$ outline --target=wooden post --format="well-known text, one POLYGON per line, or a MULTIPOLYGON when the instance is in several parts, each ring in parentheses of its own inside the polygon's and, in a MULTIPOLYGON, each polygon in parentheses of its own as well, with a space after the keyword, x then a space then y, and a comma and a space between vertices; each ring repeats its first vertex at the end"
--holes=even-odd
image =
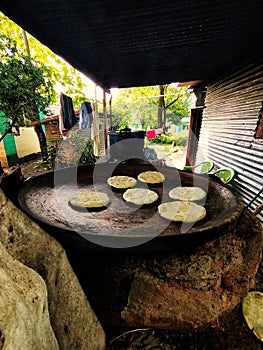
POLYGON ((158 107, 158 128, 162 128, 163 126, 163 116, 164 100, 164 87, 163 85, 159 85, 159 90, 158 107))
POLYGON ((31 59, 31 55, 28 41, 27 34, 25 30, 22 30, 22 31, 24 42, 26 49, 27 54, 31 59))
POLYGON ((203 111, 203 107, 199 108, 195 108, 191 109, 191 113, 189 129, 188 140, 187 148, 186 161, 185 165, 187 166, 191 165, 195 165, 196 155, 198 146, 198 142, 200 133, 202 118, 203 111))
POLYGON ((107 90, 103 89, 103 110, 104 124, 104 128, 105 144, 105 150, 107 156, 108 146, 108 133, 107 116, 106 99, 106 91, 107 90))

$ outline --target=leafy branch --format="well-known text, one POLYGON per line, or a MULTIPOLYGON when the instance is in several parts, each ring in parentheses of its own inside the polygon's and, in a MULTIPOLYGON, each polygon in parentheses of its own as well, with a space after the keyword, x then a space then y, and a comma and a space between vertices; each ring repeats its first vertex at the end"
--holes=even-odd
POLYGON ((12 133, 13 128, 14 126, 19 134, 19 129, 16 124, 18 120, 19 116, 19 111, 26 105, 25 101, 24 103, 22 103, 16 108, 15 112, 15 116, 11 121, 9 124, 8 128, 6 130, 0 137, 0 142, 2 142, 2 141, 6 135, 12 133))

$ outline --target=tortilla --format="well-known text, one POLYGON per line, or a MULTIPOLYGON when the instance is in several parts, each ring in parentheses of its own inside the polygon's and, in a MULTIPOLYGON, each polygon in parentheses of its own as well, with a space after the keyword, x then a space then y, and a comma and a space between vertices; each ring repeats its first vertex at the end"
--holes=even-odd
POLYGON ((69 204, 73 206, 73 207, 82 208, 90 208, 90 209, 94 208, 98 208, 107 206, 109 204, 110 200, 109 196, 105 193, 104 192, 92 191, 78 191, 71 193, 68 199, 69 204))
POLYGON ((132 203, 136 205, 148 205, 153 203, 158 200, 159 197, 157 193, 153 191, 148 189, 139 188, 136 188, 132 189, 127 189, 123 195, 124 200, 128 202, 132 203))
POLYGON ((161 183, 165 180, 165 176, 160 172, 156 171, 145 171, 147 172, 143 172, 138 175, 138 179, 142 182, 150 184, 157 184, 161 183))
POLYGON ((202 189, 199 187, 189 187, 185 186, 185 187, 180 186, 174 188, 169 191, 169 197, 174 200, 189 201, 196 201, 204 199, 206 196, 206 192, 202 189))
POLYGON ((161 216, 171 221, 182 222, 195 222, 203 219, 206 215, 206 209, 202 206, 196 204, 196 203, 188 201, 172 201, 174 202, 169 202, 163 203, 158 206, 158 211, 160 215, 161 216))
POLYGON ((263 293, 258 291, 252 291, 247 294, 247 295, 242 301, 242 311, 247 324, 250 329, 252 330, 256 337, 263 341, 263 293))
POLYGON ((132 187, 136 185, 137 184, 137 180, 135 178, 127 176, 119 175, 120 176, 115 176, 108 178, 107 182, 110 186, 115 188, 118 189, 122 189, 124 190, 132 187))

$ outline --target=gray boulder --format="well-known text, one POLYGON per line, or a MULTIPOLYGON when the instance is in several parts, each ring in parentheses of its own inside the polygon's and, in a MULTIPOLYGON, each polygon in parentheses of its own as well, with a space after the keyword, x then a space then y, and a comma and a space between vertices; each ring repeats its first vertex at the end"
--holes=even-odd
POLYGON ((38 273, 12 258, 6 251, 0 242, 0 327, 1 331, 0 348, 8 350, 40 350, 38 349, 54 350, 59 349, 57 341, 50 323, 48 310, 47 291, 45 283, 38 273))
MULTIPOLYGON (((25 265, 38 272, 45 282, 47 289, 48 306, 49 310, 51 324, 58 342, 60 349, 67 350, 100 350, 105 348, 105 333, 98 319, 92 309, 68 260, 65 251, 57 241, 46 233, 35 223, 15 206, 5 195, 0 188, 0 240, 7 251, 13 258, 18 260, 25 265)), ((2 313, 10 306, 2 304, 0 313, 2 313)), ((35 328, 39 328, 39 324, 35 323, 35 328)), ((21 317, 26 318, 27 316, 21 314, 21 317)))

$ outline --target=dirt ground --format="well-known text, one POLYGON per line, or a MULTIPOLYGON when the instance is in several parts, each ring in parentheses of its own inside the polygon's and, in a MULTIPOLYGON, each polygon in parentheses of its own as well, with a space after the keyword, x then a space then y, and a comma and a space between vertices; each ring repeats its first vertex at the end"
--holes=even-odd
MULTIPOLYGON (((183 147, 174 147, 170 145, 156 145, 147 145, 147 147, 155 151, 156 155, 159 160, 164 159, 167 166, 174 167, 181 169, 185 166, 186 149, 183 147)), ((43 165, 41 155, 39 154, 35 154, 28 157, 22 160, 21 160, 20 164, 24 177, 30 177, 39 175, 49 170, 48 166, 43 165)))
MULTIPOLYGON (((107 346, 106 350, 259 350, 263 349, 263 344, 253 333, 248 327, 243 317, 241 305, 227 315, 218 321, 219 329, 206 328, 197 330, 192 332, 181 332, 156 329, 105 329, 107 340, 107 346)), ((36 176, 49 170, 42 164, 40 157, 33 159, 21 164, 21 170, 24 177, 36 176)), ((263 292, 263 261, 262 260, 256 277, 254 289, 263 292)), ((179 162, 179 159, 184 159, 184 155, 180 154, 178 159, 178 152, 174 152, 175 156, 170 157, 171 161, 179 162)), ((158 159, 164 155, 159 151, 158 159)), ((166 152, 164 156, 168 156, 166 152)))
POLYGON ((180 147, 169 145, 161 145, 155 144, 157 145, 148 145, 147 147, 154 149, 157 155, 158 159, 165 159, 165 163, 166 165, 171 167, 175 167, 182 170, 185 164, 186 156, 186 148, 184 147, 180 147))

